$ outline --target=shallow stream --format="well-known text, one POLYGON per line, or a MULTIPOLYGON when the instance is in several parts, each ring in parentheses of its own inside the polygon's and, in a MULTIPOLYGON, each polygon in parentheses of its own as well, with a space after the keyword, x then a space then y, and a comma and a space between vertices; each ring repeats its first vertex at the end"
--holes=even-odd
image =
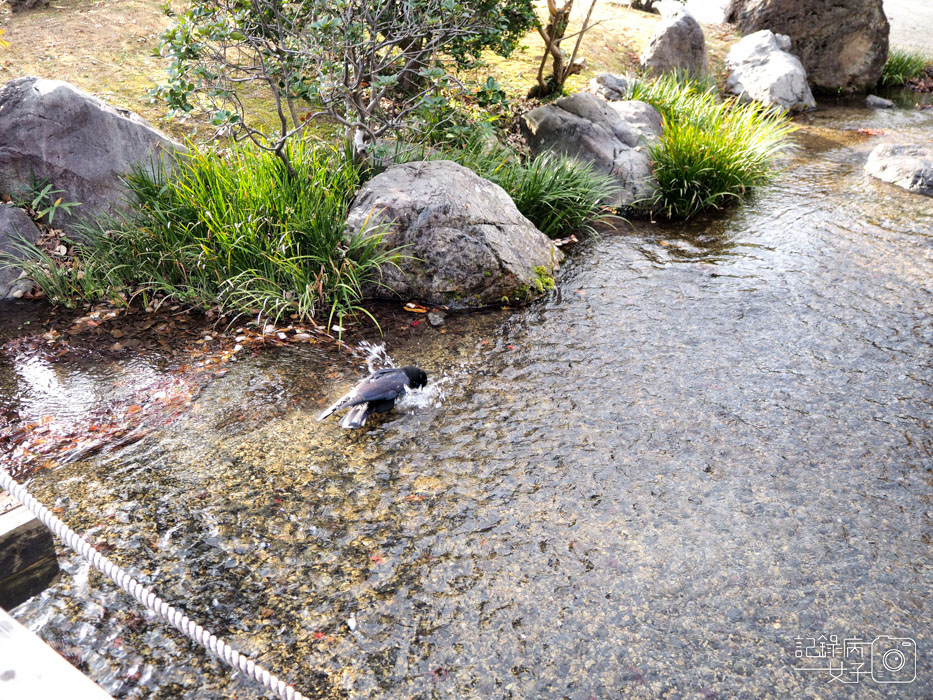
MULTIPOLYGON (((184 416, 129 447, 34 475, 32 491, 168 599, 315 698, 702 698, 933 697, 933 571, 931 567, 933 468, 933 201, 864 176, 861 165, 878 140, 933 141, 933 110, 874 111, 836 105, 807 116, 779 182, 722 218, 683 225, 636 224, 580 244, 559 276, 557 292, 526 310, 459 317, 412 340, 387 336, 388 350, 399 364, 418 363, 436 381, 430 396, 350 434, 315 415, 359 377, 359 369, 314 346, 270 351, 238 363, 201 392, 184 416), (861 640, 866 666, 833 673, 841 657, 817 656, 821 635, 861 640), (881 668, 882 654, 903 643, 906 666, 881 668), (916 679, 909 684, 910 645, 916 645, 916 679)), ((62 582, 13 611, 18 618, 73 658, 115 698, 254 698, 262 694, 147 615, 128 597, 67 554, 62 582)), ((108 392, 114 379, 160 373, 158 357, 63 368, 13 356, 0 360, 6 407, 44 413, 80 410, 108 392)))

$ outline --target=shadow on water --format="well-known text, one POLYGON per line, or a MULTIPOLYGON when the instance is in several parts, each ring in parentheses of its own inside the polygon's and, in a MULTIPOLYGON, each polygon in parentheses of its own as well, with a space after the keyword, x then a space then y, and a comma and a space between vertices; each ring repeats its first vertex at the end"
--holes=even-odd
MULTIPOLYGON (((810 116, 777 184, 723 217, 677 225, 638 223, 583 244, 564 268, 553 296, 521 312, 456 317, 412 340, 390 332, 390 351, 398 364, 418 363, 435 381, 431 400, 397 410, 353 434, 314 419, 361 371, 314 348, 285 348, 243 361, 205 388, 183 417, 136 444, 105 456, 37 473, 30 485, 39 496, 186 611, 316 697, 388 698, 847 697, 933 697, 930 604, 931 382, 932 202, 865 177, 860 166, 878 138, 852 132, 858 125, 927 141, 933 129, 930 112, 876 113, 839 106, 810 116), (845 671, 857 684, 831 683, 829 672, 799 670, 830 662, 805 658, 821 634, 876 642, 875 654, 896 637, 916 643, 916 681, 903 685, 903 668, 877 680, 845 671)), ((66 557, 62 583, 15 610, 18 617, 82 663, 92 677, 117 697, 255 698, 255 690, 169 632, 75 559, 66 557)))

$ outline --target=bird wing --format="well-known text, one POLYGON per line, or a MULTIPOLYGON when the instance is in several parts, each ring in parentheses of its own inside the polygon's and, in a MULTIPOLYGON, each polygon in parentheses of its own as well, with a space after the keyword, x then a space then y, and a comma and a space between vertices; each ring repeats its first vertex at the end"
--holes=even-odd
POLYGON ((400 369, 389 368, 376 371, 370 375, 319 415, 316 421, 321 421, 342 408, 375 401, 393 400, 406 391, 409 381, 407 375, 400 369))
POLYGON ((368 403, 354 405, 346 414, 340 422, 341 427, 348 429, 358 428, 363 426, 372 411, 368 403))

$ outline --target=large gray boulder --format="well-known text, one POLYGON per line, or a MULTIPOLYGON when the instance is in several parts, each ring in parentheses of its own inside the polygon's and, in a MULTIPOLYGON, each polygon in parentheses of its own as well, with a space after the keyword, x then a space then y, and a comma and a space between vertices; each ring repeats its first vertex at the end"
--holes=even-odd
POLYGON ((614 175, 618 188, 604 204, 619 207, 633 207, 646 202, 653 196, 657 187, 646 145, 638 129, 624 121, 608 102, 590 93, 577 93, 526 113, 523 118, 523 131, 532 153, 536 155, 548 151, 572 157, 591 164, 597 172, 614 175))
POLYGON ((880 144, 870 154, 864 168, 869 175, 916 193, 933 197, 933 147, 924 145, 880 144))
POLYGON ((59 196, 66 202, 78 202, 82 205, 56 215, 66 227, 77 220, 114 214, 127 203, 127 191, 120 178, 135 165, 148 168, 181 147, 131 112, 115 108, 65 82, 28 77, 12 80, 0 90, 0 194, 21 195, 28 192, 36 181, 51 182, 60 192, 59 196))
POLYGON ((791 45, 790 39, 784 35, 779 35, 767 30, 762 30, 745 37, 732 47, 726 59, 726 67, 730 72, 725 89, 745 101, 756 101, 768 105, 776 105, 790 111, 801 111, 815 108, 816 104, 808 84, 806 73, 799 60, 789 52, 791 45))
POLYGON ((883 0, 737 0, 731 16, 743 33, 748 34, 764 29, 790 36, 793 54, 799 57, 812 86, 831 91, 839 89, 849 91, 865 89, 875 84, 881 78, 881 71, 887 57, 889 25, 883 9, 883 0))
MULTIPOLYGON (((30 218, 23 210, 8 204, 0 204, 0 252, 12 256, 17 258, 21 257, 16 245, 17 240, 24 239, 32 243, 37 243, 39 236, 39 230, 30 218)), ((15 295, 17 291, 22 291, 18 287, 23 286, 27 289, 32 286, 32 282, 24 281, 22 285, 17 285, 16 281, 23 271, 17 267, 4 267, 0 259, 0 300, 15 295)))
POLYGON ((674 72, 686 73, 696 77, 706 76, 708 68, 708 60, 704 35, 700 25, 692 15, 680 8, 668 16, 657 26, 639 60, 641 68, 657 75, 674 72))
POLYGON ((382 250, 400 249, 403 256, 396 265, 382 265, 377 284, 372 284, 363 292, 372 297, 418 299, 431 303, 466 308, 500 303, 504 300, 522 301, 531 297, 548 282, 563 256, 554 244, 519 212, 509 195, 500 187, 450 160, 412 162, 392 167, 370 180, 355 197, 346 223, 345 237, 352 238, 378 224, 386 226, 380 246, 382 250))
POLYGON ((642 143, 649 146, 654 145, 661 137, 663 130, 662 117, 655 107, 645 102, 636 100, 618 100, 609 102, 610 108, 621 118, 623 122, 637 133, 642 143))

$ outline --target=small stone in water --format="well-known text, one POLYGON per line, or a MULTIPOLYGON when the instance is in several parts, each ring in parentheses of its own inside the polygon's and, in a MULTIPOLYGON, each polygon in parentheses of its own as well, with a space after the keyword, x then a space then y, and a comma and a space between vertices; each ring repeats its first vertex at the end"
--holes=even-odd
POLYGON ((443 325, 445 321, 445 315, 441 312, 432 311, 428 313, 427 318, 431 326, 437 327, 443 325))
POLYGON ((357 623, 355 617, 351 616, 346 622, 347 625, 351 632, 356 631, 357 623))

